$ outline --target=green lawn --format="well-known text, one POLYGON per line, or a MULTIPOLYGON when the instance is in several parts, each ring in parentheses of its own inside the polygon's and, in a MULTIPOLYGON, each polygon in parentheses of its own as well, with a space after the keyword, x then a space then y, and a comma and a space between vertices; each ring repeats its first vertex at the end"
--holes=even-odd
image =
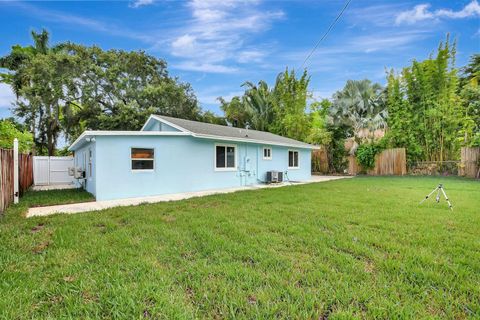
POLYGON ((74 191, 28 193, 17 206, 12 206, 0 221, 0 318, 271 318, 403 318, 480 318, 480 182, 451 178, 369 177, 290 187, 240 192, 181 201, 110 209, 98 212, 27 219, 22 217, 28 206, 90 199, 85 193, 74 191), (444 182, 446 190, 454 205, 453 214, 445 202, 436 205, 432 200, 419 207, 418 202, 440 182, 444 182))

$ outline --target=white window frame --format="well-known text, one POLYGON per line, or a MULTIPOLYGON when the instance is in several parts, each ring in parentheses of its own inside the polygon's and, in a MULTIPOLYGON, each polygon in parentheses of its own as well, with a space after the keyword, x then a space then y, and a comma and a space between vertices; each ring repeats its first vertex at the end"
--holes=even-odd
POLYGON ((287 155, 287 159, 288 169, 297 170, 295 169, 300 169, 300 152, 298 150, 290 149, 289 148, 287 155), (289 161, 289 153, 291 152, 295 152, 299 155, 297 157, 298 161, 297 166, 291 167, 289 161))
POLYGON ((263 160, 272 160, 272 148, 270 147, 263 147, 262 152, 263 150, 263 160), (266 157, 265 154, 265 150, 269 150, 269 157, 266 157))
POLYGON ((218 143, 214 144, 214 170, 217 171, 237 171, 237 165, 238 157, 237 145, 235 144, 225 144, 218 143), (217 168, 217 155, 216 153, 217 147, 225 147, 225 166, 227 163, 227 153, 226 148, 229 147, 233 147, 234 149, 234 162, 235 166, 233 167, 217 168))
POLYGON ((155 162, 156 156, 156 152, 155 148, 149 147, 145 147, 133 146, 129 148, 130 156, 130 161, 129 165, 130 165, 131 172, 137 173, 146 172, 154 172, 156 167, 155 162), (132 149, 152 149, 153 151, 153 159, 147 158, 132 158, 132 149), (144 160, 153 161, 153 169, 133 169, 132 162, 134 160, 144 160))

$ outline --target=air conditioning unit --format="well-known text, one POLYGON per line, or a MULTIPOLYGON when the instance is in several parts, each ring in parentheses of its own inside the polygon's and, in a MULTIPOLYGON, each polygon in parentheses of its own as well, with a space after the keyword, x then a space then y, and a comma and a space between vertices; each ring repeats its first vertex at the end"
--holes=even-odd
POLYGON ((276 183, 283 182, 283 172, 279 171, 267 171, 267 183, 276 183))
POLYGON ((83 168, 78 167, 75 169, 74 178, 79 179, 85 179, 85 170, 81 169, 83 168))

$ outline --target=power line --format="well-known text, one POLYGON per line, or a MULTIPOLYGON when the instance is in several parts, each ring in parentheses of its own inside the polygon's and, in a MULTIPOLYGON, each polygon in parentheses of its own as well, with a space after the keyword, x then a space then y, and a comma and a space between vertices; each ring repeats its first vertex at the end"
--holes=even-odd
POLYGON ((321 42, 326 38, 329 33, 333 28, 337 22, 343 14, 349 5, 351 1, 352 0, 347 0, 343 8, 339 14, 337 16, 333 22, 332 22, 327 30, 319 40, 306 58, 302 64, 301 68, 302 70, 305 65, 305 64, 312 55, 316 50, 321 42))

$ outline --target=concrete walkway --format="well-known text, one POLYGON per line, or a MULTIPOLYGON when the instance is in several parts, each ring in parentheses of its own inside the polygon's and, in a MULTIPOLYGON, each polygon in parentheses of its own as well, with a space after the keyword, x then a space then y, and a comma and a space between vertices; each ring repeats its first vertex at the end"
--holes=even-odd
POLYGON ((43 185, 36 185, 32 187, 32 190, 35 191, 42 191, 53 190, 57 190, 74 189, 78 187, 72 183, 73 184, 61 184, 43 185))
POLYGON ((121 206, 128 206, 149 203, 153 203, 171 201, 175 201, 197 197, 218 194, 230 193, 238 191, 251 190, 267 188, 272 188, 312 183, 329 181, 347 178, 352 178, 349 176, 312 176, 312 179, 308 181, 299 182, 264 185, 259 185, 238 187, 234 188, 218 189, 203 191, 191 192, 144 197, 123 199, 116 200, 98 201, 70 204, 41 207, 30 207, 25 217, 44 216, 60 213, 69 214, 92 211, 96 211, 121 206))

